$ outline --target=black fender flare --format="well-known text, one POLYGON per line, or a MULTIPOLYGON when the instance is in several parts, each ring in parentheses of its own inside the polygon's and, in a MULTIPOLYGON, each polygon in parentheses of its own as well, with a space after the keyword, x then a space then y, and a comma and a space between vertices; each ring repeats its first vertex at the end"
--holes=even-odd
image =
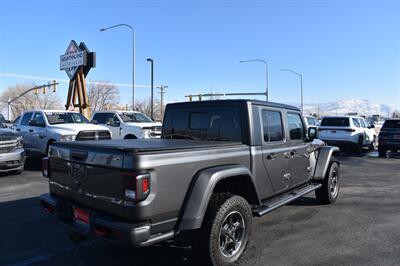
POLYGON ((339 153, 340 151, 339 147, 333 146, 323 146, 325 147, 321 147, 318 151, 318 157, 316 162, 315 169, 313 177, 313 180, 323 180, 325 177, 326 173, 328 170, 330 163, 334 157, 334 155, 339 153))
POLYGON ((184 207, 181 214, 181 218, 178 226, 178 230, 188 230, 197 229, 201 227, 208 205, 211 196, 215 187, 219 181, 230 177, 243 176, 249 177, 255 190, 256 197, 258 205, 260 203, 254 177, 247 167, 240 165, 227 165, 223 166, 220 166, 208 168, 200 171, 196 174, 186 197, 184 207))

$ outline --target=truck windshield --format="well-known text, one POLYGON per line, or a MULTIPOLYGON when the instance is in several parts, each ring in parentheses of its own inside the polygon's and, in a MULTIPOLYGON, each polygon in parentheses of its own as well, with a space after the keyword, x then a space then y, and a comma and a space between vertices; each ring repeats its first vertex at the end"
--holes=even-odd
POLYGON ((57 124, 76 123, 84 123, 82 124, 90 123, 89 120, 79 113, 73 113, 67 112, 63 113, 47 112, 45 112, 48 122, 52 125, 57 124))
POLYGON ((321 126, 331 126, 342 127, 346 127, 350 126, 349 122, 349 118, 347 117, 331 117, 327 118, 323 118, 322 123, 321 121, 321 126))
POLYGON ((143 114, 141 113, 137 113, 121 112, 123 113, 119 113, 120 118, 124 121, 122 122, 130 123, 128 122, 134 123, 138 123, 153 122, 152 120, 143 114))
POLYGON ((212 141, 230 141, 241 142, 242 140, 240 109, 235 107, 215 107, 210 106, 206 107, 199 107, 173 108, 167 109, 165 116, 162 133, 162 138, 175 139, 211 140, 212 141))
POLYGON ((393 128, 400 129, 400 120, 386 120, 382 128, 393 128))

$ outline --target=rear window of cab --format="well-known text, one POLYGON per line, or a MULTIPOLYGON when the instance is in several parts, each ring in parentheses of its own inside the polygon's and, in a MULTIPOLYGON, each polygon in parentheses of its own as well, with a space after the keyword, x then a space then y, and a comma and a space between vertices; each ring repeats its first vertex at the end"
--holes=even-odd
POLYGON ((349 127, 350 125, 349 118, 347 117, 337 118, 339 117, 329 117, 327 118, 323 118, 321 124, 321 126, 327 126, 344 127, 349 127))

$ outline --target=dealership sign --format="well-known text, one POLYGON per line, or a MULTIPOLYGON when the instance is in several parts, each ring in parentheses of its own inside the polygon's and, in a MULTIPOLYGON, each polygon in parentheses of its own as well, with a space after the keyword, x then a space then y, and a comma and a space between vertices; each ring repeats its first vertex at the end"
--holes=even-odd
POLYGON ((90 68, 95 66, 95 53, 89 51, 85 44, 83 42, 79 45, 72 39, 64 55, 60 55, 60 70, 65 70, 71 81, 75 76, 78 70, 81 66, 84 68, 85 76, 86 76, 90 69, 90 68))

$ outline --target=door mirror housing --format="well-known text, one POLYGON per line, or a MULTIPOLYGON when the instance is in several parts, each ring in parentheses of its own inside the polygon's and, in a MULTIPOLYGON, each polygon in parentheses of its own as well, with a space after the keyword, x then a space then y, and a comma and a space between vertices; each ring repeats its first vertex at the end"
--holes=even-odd
POLYGON ((375 125, 370 125, 368 128, 372 129, 375 128, 375 125))
POLYGON ((40 127, 46 127, 45 123, 38 122, 37 120, 30 120, 29 122, 29 126, 40 127))
POLYGON ((307 140, 308 142, 312 142, 313 140, 318 138, 318 131, 316 127, 309 127, 308 129, 307 140))
POLYGON ((98 124, 97 120, 92 120, 91 123, 97 125, 98 124))

